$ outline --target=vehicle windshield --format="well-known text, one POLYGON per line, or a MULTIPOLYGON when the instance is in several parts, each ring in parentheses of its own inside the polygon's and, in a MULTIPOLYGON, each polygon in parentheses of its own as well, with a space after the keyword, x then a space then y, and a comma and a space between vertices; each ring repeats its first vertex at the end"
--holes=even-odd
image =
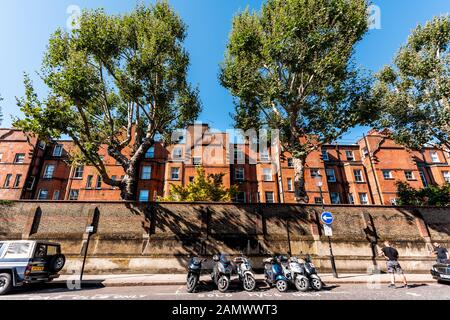
POLYGON ((221 254, 220 256, 220 260, 223 262, 228 263, 230 261, 229 256, 228 254, 221 254))

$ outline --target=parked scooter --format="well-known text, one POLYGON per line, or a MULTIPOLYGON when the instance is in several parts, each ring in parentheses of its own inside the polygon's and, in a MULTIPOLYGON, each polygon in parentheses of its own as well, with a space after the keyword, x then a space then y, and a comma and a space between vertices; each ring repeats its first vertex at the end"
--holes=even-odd
POLYGON ((268 258, 263 260, 265 266, 264 269, 265 280, 269 286, 275 286, 281 292, 286 292, 288 289, 288 280, 287 280, 283 270, 282 263, 288 259, 282 256, 273 256, 275 257, 268 258))
POLYGON ((213 259, 214 263, 213 271, 211 275, 212 280, 217 285, 219 292, 224 292, 228 289, 233 268, 233 267, 229 259, 228 255, 224 254, 214 255, 213 259))
POLYGON ((289 283, 295 285, 296 289, 303 292, 307 291, 309 288, 309 279, 305 275, 305 266, 295 257, 291 257, 284 263, 282 263, 282 266, 284 274, 289 283))
POLYGON ((255 276, 252 270, 252 266, 251 261, 247 258, 243 256, 242 256, 234 258, 234 262, 236 266, 236 271, 239 277, 240 282, 244 285, 243 286, 244 290, 248 291, 252 291, 255 289, 256 285, 256 281, 255 276))
POLYGON ((310 255, 308 253, 305 257, 304 262, 303 264, 305 273, 304 274, 309 280, 312 289, 318 291, 322 290, 323 286, 323 283, 321 279, 317 273, 316 269, 313 263, 312 264, 312 259, 310 255))
POLYGON ((200 277, 202 267, 202 263, 206 261, 208 259, 201 259, 197 257, 192 257, 189 262, 188 269, 187 281, 186 285, 187 287, 187 291, 190 293, 194 292, 198 284, 200 277))

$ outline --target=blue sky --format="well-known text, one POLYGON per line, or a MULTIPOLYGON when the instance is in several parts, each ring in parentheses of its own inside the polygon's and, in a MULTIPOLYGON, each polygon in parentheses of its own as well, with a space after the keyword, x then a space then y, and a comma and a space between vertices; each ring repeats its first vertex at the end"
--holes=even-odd
MULTIPOLYGON (((130 11, 135 5, 137 1, 112 0, 2 0, 0 6, 0 93, 5 99, 2 103, 4 118, 2 126, 7 127, 11 125, 11 115, 20 116, 14 97, 23 95, 23 72, 30 73, 38 86, 39 80, 34 72, 39 70, 42 57, 50 34, 58 27, 65 28, 69 17, 68 8, 72 5, 87 8, 104 7, 109 14, 130 11)), ((213 128, 224 130, 233 126, 229 113, 233 111, 232 99, 226 90, 221 87, 217 79, 219 64, 222 60, 233 15, 247 6, 257 9, 261 7, 263 0, 170 0, 171 4, 189 26, 186 45, 191 57, 191 64, 189 76, 192 83, 199 85, 204 109, 199 120, 210 123, 213 128)), ((405 42, 411 30, 418 24, 429 20, 434 16, 450 12, 450 0, 375 0, 372 2, 381 9, 381 29, 371 30, 357 47, 356 54, 357 63, 371 71, 375 72, 384 65, 389 63, 401 44, 405 42)), ((362 135, 366 128, 355 128, 344 137, 344 141, 353 140, 362 135)))

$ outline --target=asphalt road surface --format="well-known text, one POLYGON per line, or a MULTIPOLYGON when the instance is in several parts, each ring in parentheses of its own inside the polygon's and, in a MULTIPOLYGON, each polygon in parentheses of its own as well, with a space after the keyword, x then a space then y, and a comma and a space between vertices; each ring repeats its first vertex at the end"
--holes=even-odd
POLYGON ((197 292, 192 294, 187 293, 184 286, 152 286, 130 287, 94 287, 77 290, 71 290, 65 287, 48 284, 17 289, 5 296, 1 296, 0 300, 176 300, 285 300, 353 300, 357 299, 370 300, 450 300, 450 285, 434 283, 436 284, 412 284, 412 288, 408 289, 399 287, 395 289, 388 288, 386 284, 376 285, 370 287, 366 284, 344 284, 328 286, 319 292, 311 291, 304 293, 292 290, 282 294, 275 289, 261 286, 254 292, 249 293, 244 291, 236 285, 232 285, 227 293, 221 293, 210 286, 205 284, 198 288, 197 292))

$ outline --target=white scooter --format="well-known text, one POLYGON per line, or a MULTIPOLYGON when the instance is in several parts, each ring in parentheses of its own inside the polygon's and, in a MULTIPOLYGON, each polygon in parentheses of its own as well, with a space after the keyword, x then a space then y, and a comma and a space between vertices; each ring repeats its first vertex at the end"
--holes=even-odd
POLYGON ((309 289, 309 279, 305 275, 305 271, 303 266, 299 260, 295 257, 291 257, 286 262, 282 264, 284 274, 289 283, 294 284, 297 290, 304 292, 309 289))
POLYGON ((256 285, 256 281, 255 276, 252 270, 252 268, 251 261, 247 258, 243 256, 238 257, 234 258, 234 263, 236 267, 236 273, 238 274, 240 282, 243 284, 244 290, 248 291, 252 291, 255 289, 256 285))

